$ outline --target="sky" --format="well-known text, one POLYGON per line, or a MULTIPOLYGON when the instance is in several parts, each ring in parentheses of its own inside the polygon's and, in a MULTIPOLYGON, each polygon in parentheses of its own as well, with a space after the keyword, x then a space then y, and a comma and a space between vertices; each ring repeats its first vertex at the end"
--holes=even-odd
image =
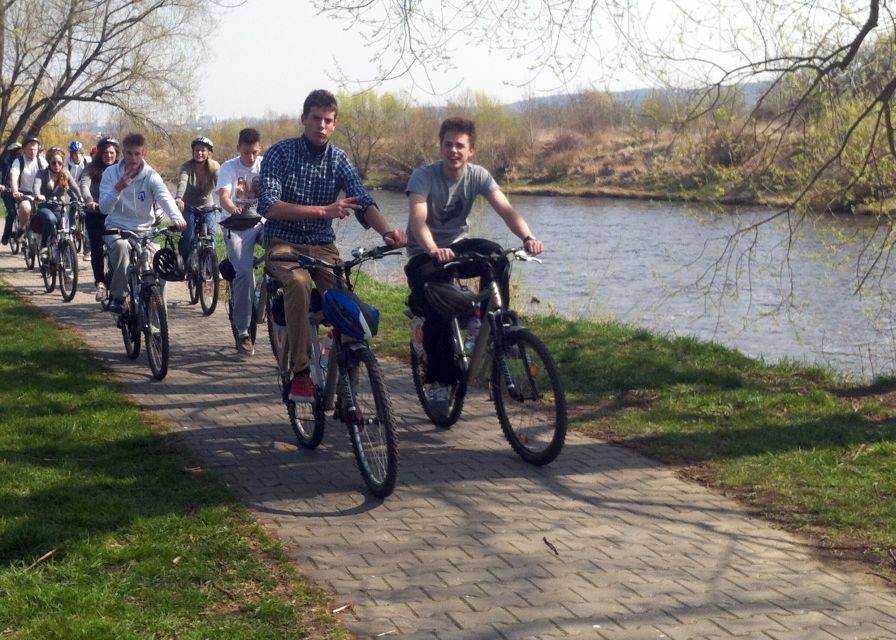
MULTIPOLYGON (((359 32, 346 30, 346 25, 317 15, 307 0, 246 0, 242 5, 219 11, 219 27, 208 38, 209 56, 200 71, 200 115, 212 115, 218 118, 249 117, 299 113, 305 96, 313 89, 324 88, 339 92, 340 88, 332 78, 338 66, 352 78, 367 79, 374 74, 376 67, 370 60, 371 54, 359 32)), ((457 71, 437 74, 432 78, 442 95, 434 97, 414 87, 408 79, 397 80, 380 87, 377 91, 408 92, 414 101, 423 104, 439 103, 462 89, 450 91, 459 84, 463 89, 482 92, 507 103, 546 93, 563 93, 583 88, 588 82, 587 74, 582 74, 575 87, 558 88, 556 81, 547 78, 532 90, 511 86, 506 82, 525 83, 530 77, 523 63, 507 61, 504 56, 492 54, 483 46, 465 49, 456 59, 457 71)), ((223 0, 237 4, 241 0, 223 0)))

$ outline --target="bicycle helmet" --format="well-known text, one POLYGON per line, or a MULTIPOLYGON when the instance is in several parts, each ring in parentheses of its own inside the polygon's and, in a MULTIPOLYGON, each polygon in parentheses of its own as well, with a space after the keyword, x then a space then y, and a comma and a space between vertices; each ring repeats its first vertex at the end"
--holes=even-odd
POLYGON ((81 151, 83 147, 82 143, 79 141, 72 141, 69 145, 69 150, 73 153, 81 151))
POLYGON ((201 136, 191 141, 191 149, 200 144, 206 146, 210 151, 214 151, 214 146, 212 141, 207 137, 201 136))
POLYGON ((160 277, 165 280, 175 282, 185 280, 186 272, 184 261, 181 255, 171 247, 165 247, 158 250, 153 257, 153 268, 160 277))
POLYGON ((463 315, 473 315, 477 301, 477 294, 471 291, 462 290, 458 286, 448 283, 429 282, 424 285, 424 291, 427 302, 439 313, 446 316, 463 315))
POLYGON ((377 334, 380 315, 379 309, 365 303, 352 293, 346 290, 330 289, 323 294, 322 301, 323 312, 327 321, 344 335, 357 339, 369 340, 377 334))
POLYGON ((42 146, 42 144, 39 138, 35 136, 27 136, 22 144, 27 145, 31 143, 36 143, 40 146, 42 146))
POLYGON ((7 145, 5 151, 6 149, 7 152, 23 148, 21 143, 16 142, 12 142, 7 145))
POLYGON ((229 282, 233 282, 236 276, 235 268, 229 258, 224 258, 219 264, 219 271, 223 279, 229 282))
POLYGON ((113 137, 102 137, 97 143, 97 148, 102 148, 105 146, 110 145, 120 146, 118 140, 113 137))

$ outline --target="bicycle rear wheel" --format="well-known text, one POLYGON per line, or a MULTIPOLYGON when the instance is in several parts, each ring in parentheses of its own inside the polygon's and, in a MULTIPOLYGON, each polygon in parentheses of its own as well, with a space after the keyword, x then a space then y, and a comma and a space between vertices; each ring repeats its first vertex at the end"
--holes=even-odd
POLYGON ((42 278, 46 292, 50 293, 55 290, 57 275, 57 269, 56 265, 50 263, 50 259, 43 260, 38 257, 38 262, 42 278))
POLYGON ((78 256, 76 248, 72 241, 67 240, 59 245, 59 286, 63 301, 70 302, 75 295, 77 288, 79 271, 78 268, 78 256))
POLYGON ((459 381, 450 389, 447 410, 443 415, 436 411, 429 402, 428 387, 424 382, 426 373, 426 353, 418 353, 411 343, 410 353, 412 376, 418 399, 428 419, 435 425, 441 428, 448 429, 456 423, 462 412, 467 388, 465 382, 459 381))
POLYGON ((141 335, 138 323, 136 308, 128 300, 123 312, 119 317, 118 322, 121 330, 126 353, 129 359, 134 360, 139 356, 141 335))
POLYGON ((27 270, 33 270, 35 265, 36 256, 33 250, 33 247, 26 236, 22 238, 21 245, 21 250, 27 270))
POLYGON ((505 334, 503 352, 494 354, 490 383, 493 399, 503 432, 514 451, 527 462, 538 465, 550 463, 557 457, 564 444, 567 428, 567 415, 565 394, 555 361, 542 341, 526 329, 516 329, 505 334))
POLYGON ((9 239, 9 243, 11 254, 15 255, 19 253, 21 247, 21 243, 18 234, 19 229, 17 217, 13 222, 11 232, 9 239))
POLYGON ((219 295, 220 281, 217 258, 211 249, 202 249, 199 253, 199 262, 198 269, 199 273, 198 292, 200 304, 205 316, 212 315, 216 307, 219 295))
POLYGON ((369 348, 361 348, 346 354, 349 369, 350 389, 345 389, 344 375, 339 377, 343 380, 342 402, 344 418, 348 428, 358 467, 365 483, 372 494, 383 499, 393 492, 397 480, 398 452, 393 412, 390 398, 386 389, 379 363, 369 348), (353 405, 354 411, 349 410, 353 405))

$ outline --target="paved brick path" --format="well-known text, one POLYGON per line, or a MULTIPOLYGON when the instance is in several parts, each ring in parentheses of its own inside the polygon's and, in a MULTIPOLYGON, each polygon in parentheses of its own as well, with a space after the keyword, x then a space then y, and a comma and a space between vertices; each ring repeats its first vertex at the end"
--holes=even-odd
POLYGON ((344 429, 331 421, 323 444, 316 451, 297 450, 278 397, 270 352, 261 339, 257 355, 245 360, 234 351, 223 307, 208 319, 183 302, 185 286, 172 285, 170 323, 173 330, 171 372, 162 383, 152 381, 144 355, 130 362, 110 316, 100 313, 84 284, 72 304, 63 304, 58 293, 44 294, 37 274, 24 272, 22 259, 0 250, 0 275, 27 299, 76 329, 127 386, 136 403, 155 411, 182 433, 189 446, 239 492, 261 521, 281 539, 304 574, 332 591, 334 606, 351 605, 337 614, 358 637, 463 639, 580 637, 606 640, 744 638, 768 640, 896 639, 896 592, 819 564, 801 542, 751 517, 731 501, 675 477, 670 471, 623 449, 571 434, 558 460, 547 468, 533 468, 520 461, 504 442, 491 407, 484 397, 473 396, 464 419, 448 432, 421 421, 408 370, 398 363, 388 363, 389 384, 400 419, 400 473, 396 493, 382 503, 367 497, 344 429))

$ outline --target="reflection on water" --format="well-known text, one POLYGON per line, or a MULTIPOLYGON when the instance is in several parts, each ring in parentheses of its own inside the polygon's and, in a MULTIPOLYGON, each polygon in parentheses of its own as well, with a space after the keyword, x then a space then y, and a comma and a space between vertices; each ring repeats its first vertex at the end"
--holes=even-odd
MULTIPOLYGON (((788 231, 782 221, 763 226, 758 236, 743 239, 727 261, 718 260, 734 230, 769 215, 763 211, 716 213, 679 205, 620 200, 513 196, 512 201, 546 245, 543 265, 515 263, 514 280, 520 284, 519 305, 531 312, 555 311, 572 318, 609 318, 640 325, 662 334, 694 336, 731 346, 751 356, 777 361, 786 358, 820 364, 858 376, 867 377, 896 370, 896 327, 887 293, 876 290, 854 294, 857 280, 854 262, 875 225, 872 220, 822 218, 800 228, 788 251, 788 231)), ((515 240, 498 217, 483 203, 472 232, 509 245, 515 240)), ((349 219, 338 224, 338 242, 344 252, 354 246, 375 244, 377 237, 349 219)), ((397 226, 405 226, 407 203, 402 193, 376 192, 385 215, 397 226)), ((404 282, 399 258, 374 262, 377 277, 404 282)))

